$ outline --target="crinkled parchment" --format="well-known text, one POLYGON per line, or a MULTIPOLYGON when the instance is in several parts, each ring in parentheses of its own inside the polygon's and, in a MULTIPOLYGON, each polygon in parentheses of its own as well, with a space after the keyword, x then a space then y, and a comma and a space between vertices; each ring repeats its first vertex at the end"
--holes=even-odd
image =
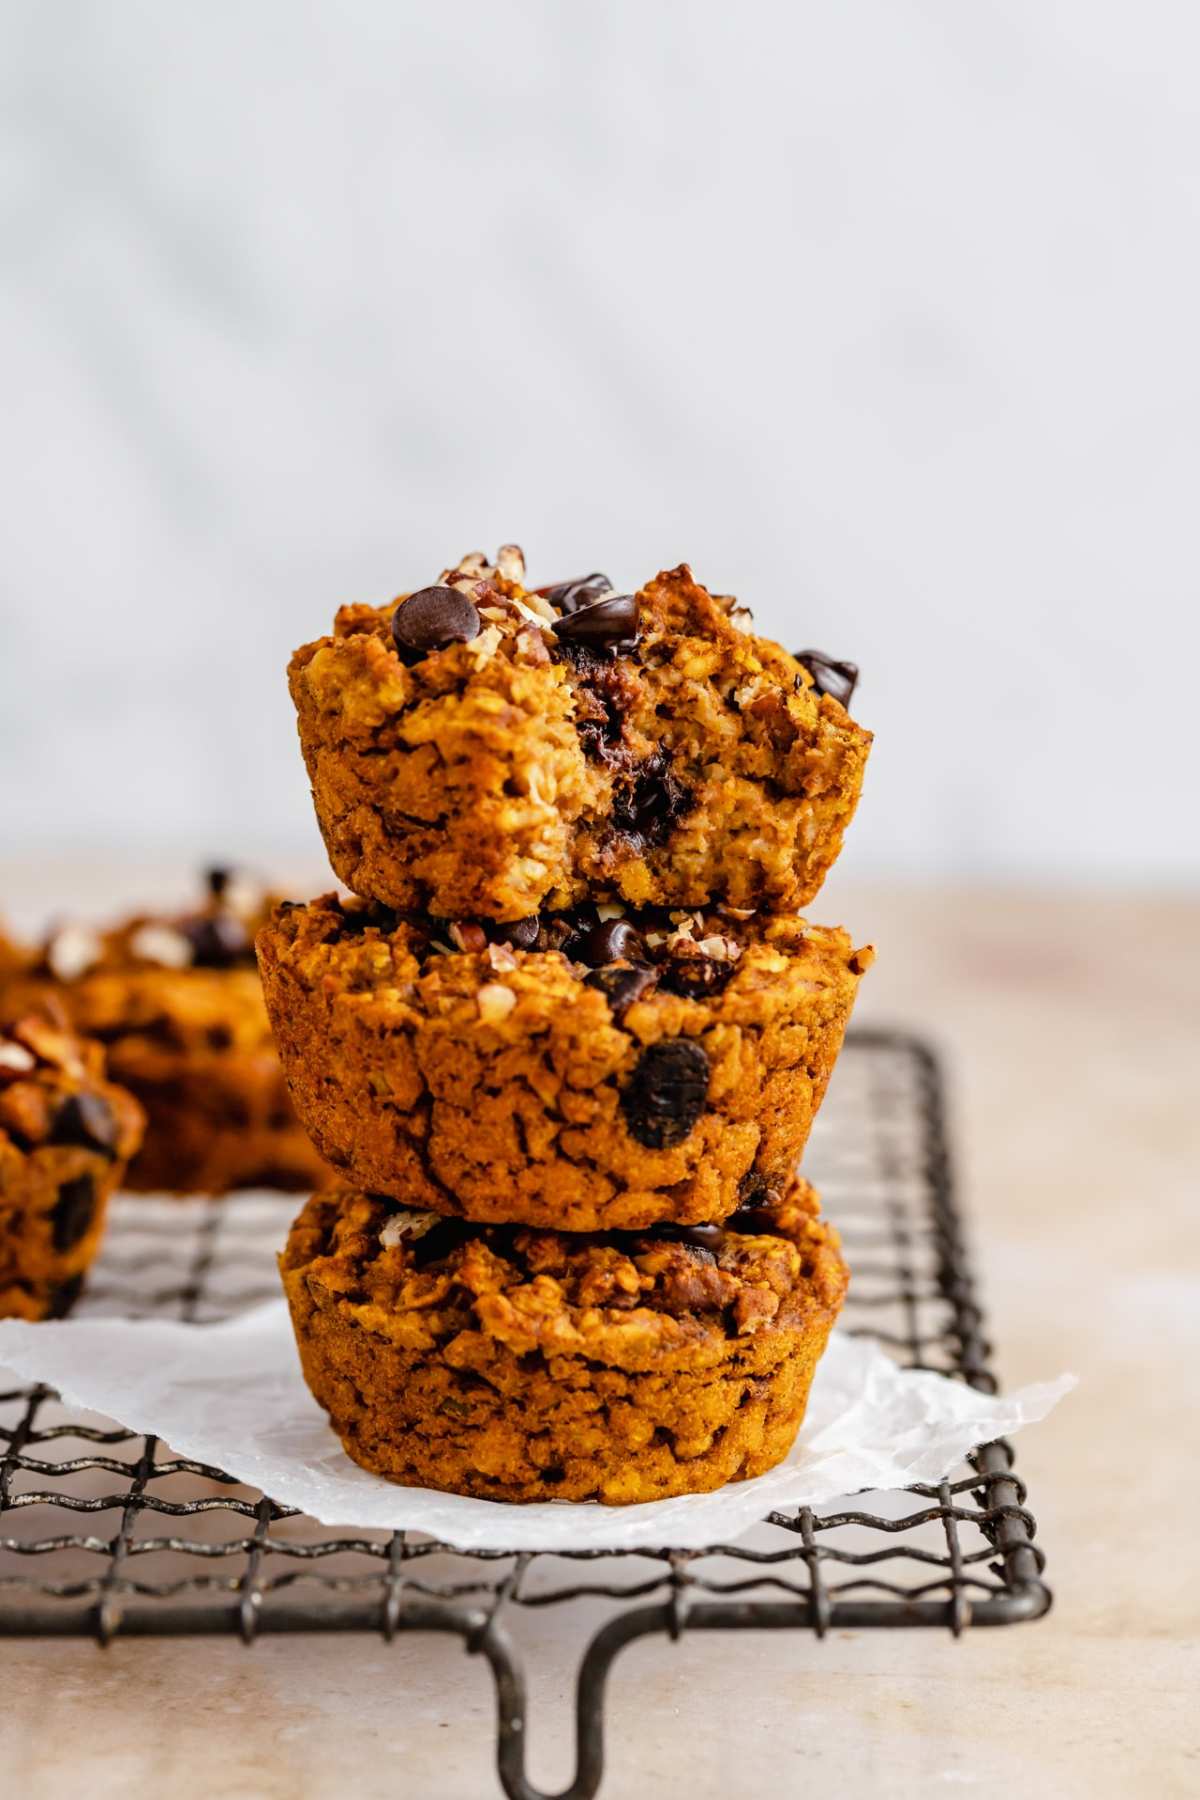
POLYGON ((620 1507, 558 1502, 512 1505, 393 1485, 358 1468, 345 1454, 303 1382, 285 1304, 281 1299, 214 1326, 144 1320, 0 1321, 0 1363, 20 1377, 53 1385, 68 1404, 99 1412, 138 1432, 158 1434, 177 1454, 210 1464, 329 1526, 417 1530, 459 1548, 510 1550, 697 1548, 734 1539, 771 1510, 826 1503, 847 1494, 941 1480, 973 1446, 1042 1419, 1075 1382, 1069 1374, 1001 1397, 984 1395, 942 1375, 900 1369, 875 1342, 835 1332, 816 1376, 804 1427, 788 1460, 767 1474, 711 1493, 620 1507))

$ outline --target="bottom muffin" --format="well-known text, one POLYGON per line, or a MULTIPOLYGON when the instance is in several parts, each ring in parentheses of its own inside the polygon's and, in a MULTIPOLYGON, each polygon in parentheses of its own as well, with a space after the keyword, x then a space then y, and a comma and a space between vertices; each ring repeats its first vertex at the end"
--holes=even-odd
POLYGON ((816 1192, 796 1178, 782 1195, 770 1190, 719 1225, 657 1227, 635 1233, 564 1234, 521 1226, 475 1226, 344 1187, 311 1198, 296 1220, 280 1263, 306 1381, 353 1460, 395 1482, 505 1501, 588 1500, 625 1504, 702 1491, 765 1472, 787 1455, 803 1417, 814 1372, 842 1303, 848 1279, 834 1230, 819 1219, 816 1192))
POLYGON ((33 1320, 60 1316, 69 1310, 100 1245, 108 1199, 123 1178, 127 1161, 141 1142, 144 1115, 134 1098, 103 1078, 103 1052, 47 1019, 27 1017, 0 1032, 0 1316, 33 1320))

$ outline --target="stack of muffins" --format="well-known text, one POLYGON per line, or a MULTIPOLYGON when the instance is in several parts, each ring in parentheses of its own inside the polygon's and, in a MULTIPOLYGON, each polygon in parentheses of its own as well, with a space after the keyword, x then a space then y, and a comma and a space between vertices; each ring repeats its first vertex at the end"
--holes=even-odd
POLYGON ((289 674, 319 822, 335 871, 355 896, 279 906, 256 940, 265 997, 296 1113, 342 1180, 308 1201, 280 1261, 306 1379, 353 1459, 392 1480, 501 1500, 588 1499, 624 1504, 710 1488, 769 1469, 789 1450, 848 1279, 836 1238, 796 1168, 871 953, 799 917, 836 856, 857 800, 870 738, 846 713, 853 670, 752 636, 735 601, 706 592, 682 566, 623 596, 600 573, 533 591, 511 545, 490 564, 476 554, 396 604, 342 608, 332 634, 296 652, 289 674))

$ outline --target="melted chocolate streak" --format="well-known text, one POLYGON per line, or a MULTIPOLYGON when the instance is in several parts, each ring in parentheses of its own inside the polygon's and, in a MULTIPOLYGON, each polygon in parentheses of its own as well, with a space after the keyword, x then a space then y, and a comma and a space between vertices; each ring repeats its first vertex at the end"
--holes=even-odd
MULTIPOLYGON (((657 1242, 675 1242, 716 1256, 730 1236, 745 1235, 785 1236, 769 1203, 743 1206, 721 1223, 687 1225, 659 1224, 641 1231, 619 1230, 571 1235, 574 1242, 615 1248, 632 1257, 645 1252, 657 1242)), ((456 1248, 478 1238, 502 1254, 511 1249, 518 1232, 541 1234, 541 1228, 515 1224, 477 1224, 459 1218, 445 1217, 409 1245, 415 1268, 422 1269, 445 1258, 456 1248)))
POLYGON ((611 821, 613 833, 637 850, 664 844, 676 825, 695 805, 694 796, 673 772, 666 752, 660 749, 638 762, 623 743, 624 676, 612 652, 597 652, 590 646, 562 645, 559 654, 573 666, 578 689, 594 708, 594 714, 578 719, 577 730, 585 755, 615 772, 611 821))

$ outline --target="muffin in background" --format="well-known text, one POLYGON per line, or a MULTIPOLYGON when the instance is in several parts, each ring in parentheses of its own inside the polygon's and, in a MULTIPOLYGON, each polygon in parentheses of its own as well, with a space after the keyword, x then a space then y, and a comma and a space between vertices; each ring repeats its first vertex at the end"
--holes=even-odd
POLYGON ((48 1012, 27 1015, 0 1030, 0 1316, 37 1320, 66 1314, 78 1295, 101 1243, 108 1200, 125 1176, 126 1164, 141 1144, 144 1120, 141 1107, 128 1092, 105 1078, 103 1050, 78 1036, 48 1012))
POLYGON ((221 1194, 240 1187, 266 1187, 297 1191, 322 1185, 329 1172, 294 1118, 264 1007, 253 947, 254 933, 271 910, 273 898, 233 871, 216 867, 207 874, 206 892, 195 908, 176 914, 136 914, 105 930, 67 922, 51 932, 39 950, 0 970, 0 1017, 12 1019, 31 1005, 56 997, 75 1029, 106 1046, 109 1075, 135 1095, 146 1113, 146 1139, 128 1171, 127 1186, 143 1191, 221 1194))

